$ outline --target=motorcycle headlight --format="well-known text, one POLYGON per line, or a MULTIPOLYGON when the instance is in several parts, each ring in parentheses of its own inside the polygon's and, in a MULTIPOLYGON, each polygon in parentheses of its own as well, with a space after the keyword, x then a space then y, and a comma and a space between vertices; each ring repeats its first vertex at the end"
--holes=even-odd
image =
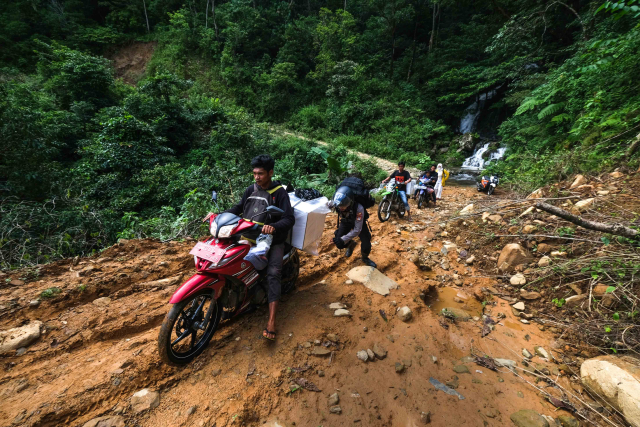
POLYGON ((221 227, 218 233, 218 238, 229 238, 235 228, 237 224, 232 224, 234 225, 229 225, 221 227))
POLYGON ((217 236, 216 235, 217 228, 217 224, 216 222, 212 222, 210 226, 210 232, 213 237, 217 236))

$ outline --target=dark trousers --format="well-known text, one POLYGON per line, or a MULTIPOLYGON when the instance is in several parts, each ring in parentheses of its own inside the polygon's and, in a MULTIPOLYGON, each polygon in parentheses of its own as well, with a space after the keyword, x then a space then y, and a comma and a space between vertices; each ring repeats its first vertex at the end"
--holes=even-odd
MULTIPOLYGON (((372 236, 371 235, 369 227, 366 222, 363 226, 359 236, 361 243, 361 253, 363 258, 368 258, 372 248, 371 241, 372 236)), ((336 237, 341 237, 349 233, 353 228, 354 224, 346 222, 341 221, 339 226, 335 234, 336 237)))
POLYGON ((272 244, 268 253, 268 265, 266 271, 266 277, 268 288, 267 297, 268 295, 268 303, 279 301, 281 294, 281 279, 285 246, 283 242, 279 244, 272 244))

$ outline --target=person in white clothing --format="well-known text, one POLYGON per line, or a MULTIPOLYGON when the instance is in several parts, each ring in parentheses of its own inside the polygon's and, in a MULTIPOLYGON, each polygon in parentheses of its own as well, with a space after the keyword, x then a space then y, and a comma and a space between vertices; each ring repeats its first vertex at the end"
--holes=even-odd
POLYGON ((448 171, 443 169, 443 165, 442 164, 438 164, 436 170, 438 174, 438 178, 436 184, 434 188, 436 195, 436 199, 441 199, 442 197, 442 193, 444 184, 449 175, 448 171))

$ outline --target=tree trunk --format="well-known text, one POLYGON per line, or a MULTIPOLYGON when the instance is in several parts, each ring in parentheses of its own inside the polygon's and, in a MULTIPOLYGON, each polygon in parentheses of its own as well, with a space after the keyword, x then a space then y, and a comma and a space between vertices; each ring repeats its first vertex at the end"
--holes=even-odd
POLYGON ((211 0, 207 0, 207 2, 205 10, 206 10, 205 17, 205 29, 209 28, 208 27, 208 11, 209 1, 211 0))
POLYGON ((147 31, 148 35, 150 33, 150 29, 148 17, 147 13, 146 4, 145 0, 143 0, 143 4, 145 16, 146 21, 147 31))
POLYGON ((347 9, 347 0, 344 0, 344 5, 343 10, 346 11, 347 9))
POLYGON ((584 228, 634 239, 639 237, 640 232, 620 224, 607 224, 583 219, 562 209, 543 202, 537 202, 536 207, 584 228))
POLYGON ((407 82, 409 82, 412 74, 412 68, 414 63, 417 43, 416 42, 418 25, 419 23, 417 19, 416 20, 414 30, 413 43, 412 50, 412 54, 408 72, 407 77, 407 82))
POLYGON ((392 32, 392 51, 391 55, 390 74, 390 80, 393 81, 394 69, 395 46, 395 42, 396 40, 395 36, 396 30, 396 26, 394 25, 392 32))
POLYGON ((212 16, 215 32, 216 40, 218 37, 218 28, 216 20, 215 7, 215 0, 212 0, 212 16))
POLYGON ((432 28, 429 43, 429 53, 431 53, 433 46, 435 36, 436 24, 436 20, 438 12, 438 3, 434 3, 433 7, 432 22, 432 28))

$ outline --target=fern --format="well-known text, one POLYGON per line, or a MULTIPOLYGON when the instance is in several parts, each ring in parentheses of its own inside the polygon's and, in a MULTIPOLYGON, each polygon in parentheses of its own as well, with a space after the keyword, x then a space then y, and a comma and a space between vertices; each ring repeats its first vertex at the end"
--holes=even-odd
POLYGON ((551 120, 551 122, 556 122, 571 121, 571 117, 570 115, 566 113, 562 113, 553 117, 551 120))
POLYGON ((554 115, 560 111, 564 106, 564 102, 560 102, 560 103, 551 104, 544 108, 538 115, 538 119, 541 120, 549 116, 554 115))
POLYGON ((536 98, 528 98, 523 102, 517 110, 516 109, 515 115, 520 115, 530 110, 532 110, 538 105, 545 101, 543 101, 536 98))

